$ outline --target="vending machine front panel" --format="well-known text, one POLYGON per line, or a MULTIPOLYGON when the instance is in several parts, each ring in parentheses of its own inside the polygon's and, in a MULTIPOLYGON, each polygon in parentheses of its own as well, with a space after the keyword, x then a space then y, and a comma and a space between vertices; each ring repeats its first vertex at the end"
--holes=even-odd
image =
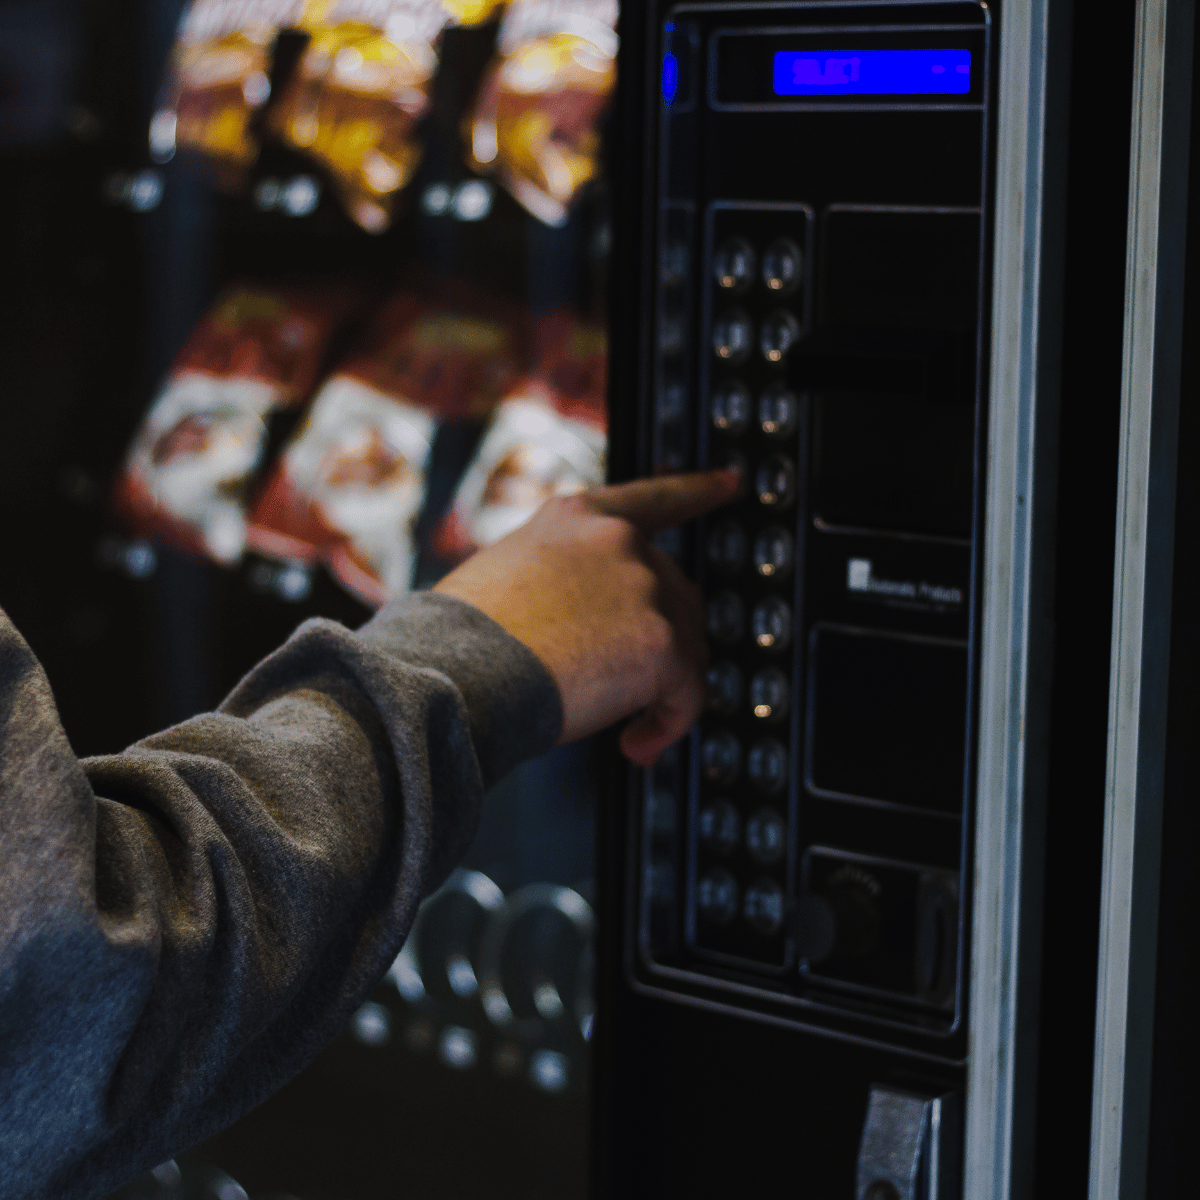
POLYGON ((704 589, 711 654, 711 704, 690 740, 645 774, 631 801, 629 970, 639 989, 953 1062, 963 1060, 967 922, 963 900, 971 819, 983 440, 986 436, 990 213, 988 180, 993 34, 990 9, 974 2, 918 5, 671 5, 650 13, 645 68, 653 81, 644 202, 654 224, 642 262, 655 313, 641 335, 640 473, 735 464, 745 477, 743 497, 687 535, 662 539, 704 589))

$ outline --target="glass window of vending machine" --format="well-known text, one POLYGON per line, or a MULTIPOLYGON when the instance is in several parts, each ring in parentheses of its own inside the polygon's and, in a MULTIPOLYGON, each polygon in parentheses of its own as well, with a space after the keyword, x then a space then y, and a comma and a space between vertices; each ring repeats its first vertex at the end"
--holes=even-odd
MULTIPOLYGON (((112 751, 214 705, 307 616, 331 617, 356 627, 389 597, 433 582, 471 551, 522 523, 543 499, 603 482, 606 466, 606 258, 611 238, 602 144, 615 77, 615 2, 562 5, 527 2, 116 0, 0 4, 0 290, 6 379, 0 481, 8 540, 0 602, 46 667, 71 744, 80 755, 112 751)), ((274 1099, 208 1143, 180 1151, 124 1194, 160 1200, 273 1196, 331 1200, 368 1195, 567 1197, 586 1193, 594 920, 594 835, 598 746, 583 743, 523 765, 490 792, 470 853, 425 905, 392 968, 328 1050, 274 1099)))

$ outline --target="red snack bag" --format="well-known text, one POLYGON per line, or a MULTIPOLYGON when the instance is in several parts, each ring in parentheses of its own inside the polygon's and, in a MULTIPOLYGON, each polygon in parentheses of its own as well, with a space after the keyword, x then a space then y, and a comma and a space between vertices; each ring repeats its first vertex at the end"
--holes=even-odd
POLYGON ((402 292, 383 308, 360 349, 321 387, 301 428, 286 448, 254 508, 248 540, 255 549, 276 557, 311 561, 322 557, 346 588, 376 606, 409 587, 415 555, 411 528, 425 501, 428 458, 437 423, 486 416, 516 376, 523 358, 521 323, 462 297, 440 302, 402 292))
POLYGON ((178 148, 200 154, 212 162, 217 183, 228 188, 238 187, 256 158, 259 146, 251 131, 252 120, 268 101, 274 42, 281 28, 296 24, 304 8, 304 0, 193 0, 182 20, 150 129, 150 150, 155 161, 168 161, 178 148))
POLYGON ((474 458, 460 482, 450 511, 435 535, 432 548, 443 557, 455 560, 499 539, 526 521, 550 496, 571 494, 604 483, 606 463, 606 341, 603 329, 581 322, 568 313, 553 313, 539 320, 536 336, 538 355, 534 370, 511 391, 498 408, 474 458))
POLYGON ((225 564, 237 562, 245 543, 245 490, 261 459, 266 437, 266 418, 272 411, 304 402, 314 386, 332 334, 353 311, 353 298, 347 290, 331 289, 321 295, 303 290, 290 291, 244 285, 228 288, 199 323, 182 350, 137 433, 116 486, 115 502, 134 528, 225 564))
POLYGON ((599 122, 615 83, 617 0, 511 0, 501 26, 497 56, 486 71, 467 130, 467 163, 476 171, 496 174, 505 188, 532 214, 549 225, 563 224, 579 189, 599 172, 599 122))

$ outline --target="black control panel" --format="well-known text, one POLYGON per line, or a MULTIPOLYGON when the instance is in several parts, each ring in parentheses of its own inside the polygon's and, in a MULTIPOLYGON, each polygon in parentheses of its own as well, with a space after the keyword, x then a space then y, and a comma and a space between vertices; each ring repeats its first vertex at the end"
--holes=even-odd
POLYGON ((691 739, 644 774, 634 801, 631 876, 637 882, 627 962, 638 989, 954 1060, 964 1056, 974 695, 989 281, 988 149, 994 28, 985 4, 682 5, 652 13, 646 66, 658 110, 646 166, 646 205, 655 222, 644 267, 655 319, 643 330, 641 412, 643 473, 736 463, 747 481, 743 498, 687 534, 662 539, 705 591, 711 658, 711 705, 691 739))

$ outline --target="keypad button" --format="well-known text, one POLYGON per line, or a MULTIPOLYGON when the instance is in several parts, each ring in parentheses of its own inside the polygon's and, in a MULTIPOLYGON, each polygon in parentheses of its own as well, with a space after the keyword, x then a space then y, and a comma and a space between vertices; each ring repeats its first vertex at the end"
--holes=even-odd
POLYGON ((727 575, 733 575, 741 571, 745 565, 748 555, 748 540, 742 527, 735 521, 727 520, 719 523, 710 531, 707 543, 707 556, 709 564, 716 570, 727 575))
POLYGON ((785 438, 791 436, 797 428, 799 419, 799 399, 792 390, 781 384, 775 384, 765 390, 759 399, 758 410, 758 419, 760 427, 766 435, 777 438, 785 438))
POLYGON ((749 392, 742 382, 735 380, 728 380, 718 385, 712 395, 710 406, 712 424, 716 430, 731 436, 738 436, 744 432, 750 420, 751 408, 751 400, 749 392))
POLYGON ((786 748, 777 739, 767 738, 754 743, 747 757, 747 773, 753 785, 765 794, 772 795, 781 792, 787 783, 788 771, 788 760, 786 748))
POLYGON ((687 247, 681 242, 668 242, 663 248, 661 264, 661 281, 667 285, 677 285, 685 282, 688 274, 688 256, 687 247))
POLYGON ((763 257, 762 266, 762 276, 765 286, 771 291, 781 295, 789 294, 798 288, 802 279, 802 254, 798 246, 792 239, 781 238, 774 241, 768 248, 763 257))
POLYGON ((790 459, 782 455, 773 455, 760 465, 755 475, 755 488, 758 499, 765 506, 776 508, 784 508, 790 506, 796 498, 796 486, 795 467, 790 459))
POLYGON ((794 540, 791 533, 781 526, 774 525, 760 532, 756 537, 753 550, 753 559, 756 571, 765 578, 783 577, 791 572, 794 561, 794 540))
POLYGON ((769 866, 781 861, 786 851, 786 825, 782 816, 772 808, 764 807, 753 814, 746 823, 745 840, 747 851, 754 860, 764 866, 769 866))
POLYGON ((752 284, 756 269, 756 257, 754 249, 746 239, 739 236, 726 239, 716 251, 713 262, 715 281, 721 289, 734 292, 744 291, 752 284))
POLYGON ((764 320, 760 334, 760 348, 763 355, 769 362, 780 363, 800 339, 800 327, 795 317, 785 310, 776 310, 764 320))
POLYGON ((744 633, 745 623, 744 605, 740 596, 731 590, 717 594, 709 600, 707 608, 707 623, 709 635, 716 641, 730 646, 741 640, 744 633))
POLYGON ((739 910, 739 889, 736 881, 729 871, 721 867, 716 867, 705 874, 697 881, 696 890, 697 909, 701 916, 716 925, 725 926, 731 922, 739 910))
POLYGON ((785 898, 780 885, 773 879, 763 878, 750 885, 746 890, 742 907, 743 915, 746 921, 754 931, 765 937, 774 935, 782 928, 785 908, 785 898))
POLYGON ((749 317, 742 310, 728 310, 720 315, 714 324, 712 341, 714 353, 722 360, 733 363, 743 360, 750 351, 753 341, 753 326, 749 317))
POLYGON ((790 644, 792 632, 792 611, 787 602, 777 597, 769 597, 758 604, 754 609, 751 620, 751 630, 753 639, 759 647, 772 651, 780 651, 790 644))
POLYGON ((684 349, 686 330, 684 316, 674 313, 664 313, 660 319, 659 328, 659 350, 666 355, 673 355, 678 354, 684 349))
POLYGON ((737 810, 728 800, 719 800, 701 807, 697 820, 698 835, 702 844, 712 853, 723 857, 733 852, 738 846, 741 836, 741 819, 737 810))
POLYGON ((787 676, 782 670, 772 667, 757 672, 751 679, 749 690, 750 709, 755 717, 766 722, 779 722, 787 715, 790 702, 790 682, 787 676))
POLYGON ((705 738, 701 748, 701 764, 704 776, 710 782, 717 785, 727 785, 735 782, 740 772, 741 762, 741 747, 736 737, 728 731, 720 731, 705 738))
POLYGON ((709 690, 709 706, 711 710, 727 715, 734 715, 741 705, 743 683, 741 671, 733 662, 721 661, 710 666, 707 675, 709 690))
POLYGON ((684 416, 687 404, 687 394, 683 383, 677 379, 668 378, 661 383, 658 393, 656 413, 660 420, 678 420, 684 416))

